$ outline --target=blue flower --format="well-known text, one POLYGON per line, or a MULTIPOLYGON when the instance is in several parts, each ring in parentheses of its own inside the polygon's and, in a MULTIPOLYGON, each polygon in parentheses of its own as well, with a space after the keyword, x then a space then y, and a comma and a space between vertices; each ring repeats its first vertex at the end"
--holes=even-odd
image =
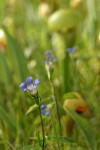
POLYGON ((48 50, 44 52, 46 54, 44 55, 48 55, 47 56, 52 54, 52 50, 48 50))
POLYGON ((53 55, 53 50, 49 50, 44 53, 46 55, 45 62, 45 63, 49 63, 47 64, 51 63, 55 63, 57 61, 57 57, 53 55))
POLYGON ((41 108, 42 109, 46 109, 47 107, 47 105, 43 105, 42 103, 41 108))
POLYGON ((31 77, 27 77, 26 80, 26 82, 22 82, 20 85, 20 88, 24 91, 30 90, 29 91, 33 93, 31 94, 35 94, 36 93, 38 88, 38 84, 40 81, 40 79, 33 80, 33 78, 31 77))
POLYGON ((27 84, 23 82, 20 84, 20 88, 24 91, 29 90, 27 88, 27 84))
POLYGON ((33 78, 31 77, 27 77, 26 80, 26 84, 28 84, 28 85, 33 83, 33 78))
POLYGON ((48 116, 50 115, 50 111, 48 109, 47 105, 43 105, 42 103, 41 108, 41 114, 48 116))
POLYGON ((50 80, 51 77, 54 70, 54 64, 57 60, 57 58, 53 55, 53 51, 55 50, 49 50, 44 53, 45 55, 44 60, 45 66, 49 80, 50 80))
POLYGON ((73 48, 67 48, 67 50, 66 51, 70 53, 74 52, 78 49, 75 47, 71 47, 73 48))
POLYGON ((51 115, 50 114, 50 111, 46 111, 45 114, 47 116, 51 115))

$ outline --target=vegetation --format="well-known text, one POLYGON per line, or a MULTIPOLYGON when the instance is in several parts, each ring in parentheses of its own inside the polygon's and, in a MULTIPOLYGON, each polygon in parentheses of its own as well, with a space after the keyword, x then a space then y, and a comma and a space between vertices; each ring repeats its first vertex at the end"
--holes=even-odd
POLYGON ((99 150, 100 144, 100 132, 99 128, 100 120, 100 111, 99 107, 100 99, 100 16, 100 2, 97 0, 30 0, 4 0, 0 2, 0 76, 1 74, 0 83, 0 150, 76 150, 99 150))

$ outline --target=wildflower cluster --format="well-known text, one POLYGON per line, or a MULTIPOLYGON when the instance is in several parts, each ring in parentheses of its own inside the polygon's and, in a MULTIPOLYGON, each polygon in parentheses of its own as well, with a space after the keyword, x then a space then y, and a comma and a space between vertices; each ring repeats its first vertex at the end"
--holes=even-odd
POLYGON ((37 93, 38 88, 38 84, 40 81, 40 79, 35 79, 34 81, 32 77, 27 77, 26 80, 26 82, 22 82, 20 85, 20 88, 24 91, 28 91, 29 90, 33 95, 37 93))
POLYGON ((56 56, 53 55, 53 50, 49 50, 44 53, 46 57, 45 62, 46 63, 50 64, 51 63, 55 63, 57 60, 56 56))
POLYGON ((53 55, 53 50, 49 50, 45 52, 45 65, 47 72, 49 80, 50 79, 54 69, 54 64, 57 60, 56 56, 53 55))
POLYGON ((42 103, 41 108, 41 114, 48 116, 50 115, 50 111, 48 109, 47 105, 43 105, 42 103))
POLYGON ((24 91, 28 91, 31 92, 32 96, 34 96, 35 101, 38 106, 38 108, 40 117, 42 132, 42 138, 43 136, 42 145, 42 150, 44 150, 45 146, 45 141, 44 126, 42 117, 42 113, 43 114, 47 116, 49 116, 50 113, 47 107, 47 105, 42 105, 40 104, 41 100, 41 99, 38 94, 38 85, 40 81, 40 79, 38 79, 32 80, 34 79, 30 76, 31 77, 27 77, 25 82, 23 82, 20 84, 20 88, 24 91))
POLYGON ((77 47, 73 47, 71 48, 67 48, 66 51, 70 53, 72 53, 76 51, 77 49, 77 47))

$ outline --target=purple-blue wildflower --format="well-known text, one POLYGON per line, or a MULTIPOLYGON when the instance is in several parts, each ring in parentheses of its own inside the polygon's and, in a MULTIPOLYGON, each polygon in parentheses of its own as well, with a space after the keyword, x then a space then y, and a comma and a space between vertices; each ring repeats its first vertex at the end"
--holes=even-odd
POLYGON ((45 59, 45 63, 49 64, 50 63, 55 63, 57 61, 57 57, 53 55, 53 50, 49 50, 44 53, 46 55, 45 59))
POLYGON ((57 59, 53 54, 54 50, 49 50, 44 53, 45 55, 44 60, 45 66, 47 73, 49 79, 50 79, 54 69, 54 64, 57 60, 57 59))
POLYGON ((66 51, 70 53, 75 52, 77 49, 77 47, 73 47, 71 48, 67 48, 66 51))
POLYGON ((42 103, 41 108, 41 114, 48 116, 50 115, 50 111, 48 109, 47 105, 43 105, 42 103))
POLYGON ((26 78, 26 82, 22 82, 20 85, 20 87, 23 91, 27 91, 28 90, 34 94, 37 90, 38 88, 38 84, 40 81, 40 79, 37 79, 33 80, 33 78, 31 76, 26 78))
POLYGON ((45 115, 48 116, 50 115, 50 111, 46 111, 45 115))
POLYGON ((45 56, 46 54, 47 56, 52 54, 52 50, 48 50, 44 52, 45 56))
POLYGON ((28 84, 28 85, 33 83, 33 78, 31 77, 27 77, 26 80, 26 84, 28 84))
POLYGON ((42 104, 41 107, 41 109, 46 109, 47 107, 47 105, 42 104))
POLYGON ((27 89, 27 84, 23 82, 20 84, 20 88, 24 91, 28 90, 27 89))

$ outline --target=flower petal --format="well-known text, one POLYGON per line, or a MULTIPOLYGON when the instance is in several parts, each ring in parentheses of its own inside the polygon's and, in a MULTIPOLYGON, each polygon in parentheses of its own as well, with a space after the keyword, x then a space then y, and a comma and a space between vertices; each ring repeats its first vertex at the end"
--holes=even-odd
POLYGON ((20 85, 20 88, 24 91, 28 90, 26 83, 22 82, 20 85))
POLYGON ((40 79, 36 79, 34 82, 34 85, 37 85, 40 81, 40 79))
POLYGON ((52 50, 47 50, 46 52, 45 50, 45 55, 51 55, 52 54, 52 50))
POLYGON ((42 104, 41 107, 41 109, 43 109, 47 108, 47 105, 42 104))
POLYGON ((32 84, 33 82, 33 78, 31 77, 27 77, 26 82, 26 84, 32 84))
POLYGON ((73 48, 67 48, 67 52, 72 53, 70 52, 74 52, 78 49, 75 47, 71 47, 73 48))
POLYGON ((37 90, 38 88, 38 86, 34 84, 33 86, 33 90, 37 90))
POLYGON ((50 111, 46 111, 45 114, 47 116, 51 115, 50 114, 50 111))
POLYGON ((41 114, 45 114, 46 112, 46 110, 42 109, 41 112, 41 114))

